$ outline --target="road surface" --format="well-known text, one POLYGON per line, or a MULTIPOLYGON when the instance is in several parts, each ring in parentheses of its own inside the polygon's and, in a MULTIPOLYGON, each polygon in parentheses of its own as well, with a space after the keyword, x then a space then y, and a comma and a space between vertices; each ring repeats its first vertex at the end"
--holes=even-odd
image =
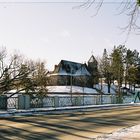
POLYGON ((140 124, 140 106, 130 106, 128 107, 119 107, 108 109, 103 109, 99 110, 93 109, 87 109, 86 111, 80 112, 81 111, 70 113, 50 114, 46 115, 26 116, 21 116, 4 118, 0 118, 0 139, 5 140, 93 140, 99 136, 112 133, 113 132, 119 130, 123 128, 127 128, 135 125, 140 124))

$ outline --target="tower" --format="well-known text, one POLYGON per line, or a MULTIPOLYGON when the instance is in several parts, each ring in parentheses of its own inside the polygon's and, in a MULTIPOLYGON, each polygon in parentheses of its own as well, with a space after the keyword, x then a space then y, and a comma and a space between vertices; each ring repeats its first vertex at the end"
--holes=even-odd
POLYGON ((90 72, 91 76, 91 81, 92 87, 93 85, 98 83, 98 63, 94 56, 92 55, 88 61, 88 71, 90 72))

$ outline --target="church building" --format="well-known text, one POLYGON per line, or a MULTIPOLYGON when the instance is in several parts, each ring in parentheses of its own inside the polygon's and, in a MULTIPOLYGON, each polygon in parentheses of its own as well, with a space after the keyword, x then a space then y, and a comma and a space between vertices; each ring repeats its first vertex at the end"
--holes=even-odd
POLYGON ((85 62, 84 64, 70 61, 65 60, 61 60, 59 64, 55 66, 53 71, 48 73, 48 85, 51 86, 68 86, 72 85, 74 86, 89 87, 93 87, 93 83, 95 83, 95 79, 97 72, 97 66, 98 64, 96 60, 93 55, 92 55, 87 64, 85 62))

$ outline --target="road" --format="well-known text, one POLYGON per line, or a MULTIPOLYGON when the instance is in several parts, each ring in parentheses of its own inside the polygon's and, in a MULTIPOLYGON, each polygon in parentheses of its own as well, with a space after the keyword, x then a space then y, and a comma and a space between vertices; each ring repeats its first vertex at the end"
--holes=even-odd
POLYGON ((46 115, 26 116, 21 116, 5 118, 1 118, 0 121, 0 139, 5 140, 93 140, 98 136, 111 133, 122 128, 125 128, 139 124, 140 124, 140 106, 136 106, 130 107, 131 106, 127 107, 121 107, 109 109, 96 110, 94 109, 87 109, 86 111, 80 112, 81 111, 70 113, 50 114, 46 115))

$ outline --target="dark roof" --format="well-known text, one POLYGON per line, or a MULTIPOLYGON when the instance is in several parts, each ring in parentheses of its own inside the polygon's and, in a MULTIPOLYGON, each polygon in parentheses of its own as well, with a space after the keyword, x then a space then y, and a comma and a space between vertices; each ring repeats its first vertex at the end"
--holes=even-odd
POLYGON ((59 64, 56 66, 55 65, 54 73, 66 74, 69 75, 67 74, 72 74, 75 75, 73 74, 82 75, 90 75, 90 73, 88 72, 86 64, 79 63, 65 60, 61 60, 59 64))

